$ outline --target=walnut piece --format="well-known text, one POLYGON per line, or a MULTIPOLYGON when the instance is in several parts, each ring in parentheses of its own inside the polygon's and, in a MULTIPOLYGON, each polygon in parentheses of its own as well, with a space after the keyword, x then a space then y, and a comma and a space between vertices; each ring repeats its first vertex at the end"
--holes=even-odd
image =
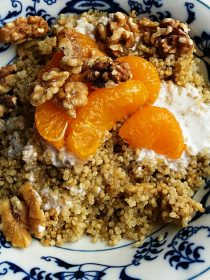
POLYGON ((166 18, 160 21, 160 23, 154 22, 146 18, 142 18, 139 22, 140 37, 142 42, 148 46, 156 46, 157 52, 161 55, 175 54, 178 56, 182 54, 185 54, 189 52, 193 49, 193 43, 192 39, 188 36, 189 29, 187 24, 181 22, 170 18, 166 18))
POLYGON ((42 104, 48 100, 50 100, 54 95, 58 93, 59 89, 62 87, 69 76, 69 72, 65 71, 61 71, 61 70, 57 68, 53 68, 48 72, 43 73, 41 80, 38 81, 38 84, 36 84, 30 97, 30 101, 33 106, 37 106, 42 104))
POLYGON ((30 183, 26 183, 21 186, 19 190, 19 194, 20 198, 16 196, 9 199, 4 199, 0 204, 0 211, 2 226, 2 230, 5 236, 6 240, 11 242, 14 247, 24 248, 29 246, 32 240, 31 234, 38 238, 42 237, 44 233, 44 229, 43 225, 45 221, 45 216, 43 211, 41 208, 42 200, 38 193, 35 191, 30 183))
POLYGON ((87 78, 86 76, 87 81, 93 84, 94 86, 99 87, 105 87, 107 82, 113 81, 115 85, 116 84, 120 82, 124 82, 132 78, 132 75, 131 70, 129 64, 125 62, 115 61, 111 60, 110 58, 104 57, 98 57, 90 67, 87 71, 87 78))
POLYGON ((76 117, 76 109, 79 107, 81 107, 87 104, 88 98, 87 99, 88 93, 88 88, 84 83, 80 82, 69 82, 65 84, 63 88, 61 88, 58 94, 58 97, 63 100, 62 101, 63 106, 67 111, 70 116, 74 118, 76 117))
POLYGON ((99 43, 100 46, 105 46, 105 50, 106 50, 110 53, 116 57, 118 57, 124 55, 128 53, 128 49, 134 47, 137 42, 138 42, 139 38, 139 31, 137 23, 136 24, 133 18, 134 17, 129 17, 121 12, 117 12, 116 14, 115 12, 113 19, 110 19, 108 23, 105 26, 103 23, 99 23, 96 27, 96 38, 99 43))
POLYGON ((31 234, 33 234, 35 237, 40 238, 42 237, 44 232, 39 230, 39 227, 42 226, 45 221, 45 216, 43 211, 41 208, 42 201, 41 198, 37 192, 35 191, 30 183, 25 183, 20 187, 19 192, 21 196, 22 196, 28 208, 28 215, 27 217, 30 230, 31 234))
POLYGON ((54 35, 54 37, 48 37, 48 36, 43 40, 39 41, 38 44, 39 50, 42 55, 48 55, 52 54, 54 48, 55 49, 57 45, 57 39, 54 35))
POLYGON ((60 14, 57 18, 55 23, 52 27, 52 32, 56 34, 60 32, 62 29, 67 28, 74 28, 76 24, 77 15, 74 15, 72 14, 68 16, 65 14, 60 14))
POLYGON ((10 64, 12 65, 8 65, 0 68, 0 80, 11 74, 15 73, 17 70, 17 68, 15 64, 10 64))
POLYGON ((82 70, 83 61, 79 58, 77 53, 75 53, 74 49, 72 46, 71 41, 69 35, 69 30, 65 28, 59 32, 57 36, 58 40, 58 49, 62 51, 63 51, 64 56, 63 56, 61 61, 62 61, 61 67, 69 72, 73 74, 79 74, 82 70))
POLYGON ((1 201, 0 208, 0 212, 2 223, 2 231, 5 236, 6 240, 11 242, 14 247, 16 247, 23 248, 28 247, 32 240, 27 223, 27 209, 24 203, 21 202, 17 197, 13 197, 10 201, 10 199, 5 199, 1 201))
POLYGON ((30 16, 27 18, 22 17, 18 18, 12 22, 5 24, 0 30, 0 42, 9 43, 20 44, 26 41, 34 39, 40 37, 44 36, 49 30, 49 28, 48 24, 42 17, 36 16, 30 16))

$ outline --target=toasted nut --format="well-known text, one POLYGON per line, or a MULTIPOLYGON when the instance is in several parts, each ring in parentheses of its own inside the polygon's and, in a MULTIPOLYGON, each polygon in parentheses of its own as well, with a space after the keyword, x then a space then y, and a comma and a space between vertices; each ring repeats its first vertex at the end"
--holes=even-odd
POLYGON ((99 23, 96 27, 96 34, 97 42, 98 40, 100 46, 104 45, 106 50, 112 54, 113 55, 117 57, 124 55, 128 53, 128 49, 134 47, 137 42, 138 42, 139 38, 139 31, 137 23, 136 24, 133 18, 134 17, 129 17, 121 12, 117 12, 116 14, 115 12, 113 19, 110 19, 106 26, 102 23, 99 23))
POLYGON ((38 41, 38 46, 41 54, 44 55, 48 55, 52 54, 54 48, 55 49, 57 45, 57 38, 55 37, 48 37, 48 35, 45 39, 39 42, 38 41))
POLYGON ((189 52, 193 49, 193 43, 192 39, 188 35, 189 30, 188 25, 180 22, 180 21, 169 18, 164 19, 159 23, 150 21, 149 19, 143 18, 139 22, 140 35, 141 39, 146 45, 150 46, 154 46, 157 48, 157 52, 161 54, 161 55, 174 54, 179 57, 181 54, 185 54, 189 52))
POLYGON ((41 198, 37 192, 35 191, 30 183, 25 183, 20 187, 19 192, 20 194, 23 198, 28 208, 28 222, 31 234, 33 234, 35 237, 40 238, 42 237, 44 232, 42 230, 40 233, 39 227, 42 226, 45 221, 45 216, 43 211, 41 208, 42 201, 41 198))
POLYGON ((59 91, 58 95, 61 100, 62 98, 63 107, 66 109, 70 116, 72 116, 74 119, 76 116, 76 109, 79 107, 81 107, 87 104, 88 98, 87 99, 88 92, 88 88, 84 83, 78 82, 69 82, 64 85, 64 87, 59 91))
POLYGON ((124 82, 132 78, 132 75, 129 64, 125 62, 113 61, 108 58, 104 57, 98 57, 92 64, 87 71, 87 81, 91 83, 97 87, 104 87, 108 81, 112 81, 116 84, 120 82, 124 82))
POLYGON ((16 65, 12 64, 13 65, 8 65, 0 68, 0 80, 6 77, 11 74, 15 73, 17 70, 17 69, 16 65))
POLYGON ((2 230, 5 236, 6 240, 11 242, 14 247, 16 247, 23 248, 28 247, 32 240, 31 235, 30 235, 27 223, 27 209, 25 205, 19 201, 17 197, 13 197, 10 201, 10 199, 6 199, 2 201, 1 200, 0 209, 0 213, 2 221, 2 230))
POLYGON ((76 55, 72 46, 71 41, 68 35, 69 31, 68 29, 64 28, 59 32, 57 36, 58 40, 58 49, 62 50, 64 55, 62 59, 63 66, 63 70, 64 69, 73 74, 79 74, 82 70, 83 61, 79 58, 77 54, 76 55))
POLYGON ((68 78, 70 74, 66 71, 62 71, 58 68, 54 68, 48 72, 45 72, 42 76, 41 81, 38 81, 38 84, 36 84, 32 93, 30 97, 30 101, 33 106, 37 106, 42 104, 48 100, 50 100, 54 95, 58 93, 59 90, 63 85, 68 78))
POLYGON ((36 16, 30 16, 27 18, 21 17, 16 19, 15 21, 5 24, 0 30, 0 41, 5 43, 9 43, 20 44, 26 41, 31 40, 35 38, 41 37, 47 33, 49 29, 48 24, 42 17, 36 16))

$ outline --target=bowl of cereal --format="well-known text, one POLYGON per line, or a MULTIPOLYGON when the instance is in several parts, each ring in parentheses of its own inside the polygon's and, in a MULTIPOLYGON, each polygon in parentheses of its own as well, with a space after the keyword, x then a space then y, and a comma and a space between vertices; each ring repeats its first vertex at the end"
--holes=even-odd
POLYGON ((210 165, 210 90, 209 86, 210 72, 210 28, 205 24, 210 12, 209 1, 192 0, 188 2, 181 0, 176 3, 168 0, 142 1, 116 1, 35 0, 31 1, 7 0, 2 5, 0 16, 0 135, 1 139, 0 164, 0 220, 1 224, 0 241, 0 279, 121 279, 125 280, 152 279, 209 279, 210 246, 208 241, 210 234, 209 218, 210 208, 210 165))

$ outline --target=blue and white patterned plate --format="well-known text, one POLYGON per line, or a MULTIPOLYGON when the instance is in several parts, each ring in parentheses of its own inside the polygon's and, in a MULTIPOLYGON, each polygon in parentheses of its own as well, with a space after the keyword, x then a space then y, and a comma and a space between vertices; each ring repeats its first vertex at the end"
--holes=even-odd
MULTIPOLYGON (((167 225, 158 229, 146 239, 143 245, 138 248, 134 248, 131 242, 123 241, 116 247, 107 247, 100 243, 92 244, 87 237, 78 242, 69 244, 62 247, 43 247, 35 239, 29 248, 22 250, 12 248, 9 244, 0 233, 0 279, 10 279, 39 280, 43 279, 88 280, 141 280, 187 280, 193 279, 210 280, 210 183, 207 183, 205 188, 196 193, 196 199, 202 202, 206 210, 204 214, 197 214, 186 228, 182 229, 167 225), (161 233, 163 237, 161 241, 157 238, 161 233)), ((103 10, 110 12, 135 10, 139 16, 148 16, 152 19, 158 20, 167 17, 177 18, 188 23, 191 29, 191 35, 194 39, 198 49, 197 56, 201 58, 206 78, 210 78, 210 1, 191 0, 187 1, 181 0, 174 1, 170 0, 80 0, 1 0, 0 11, 0 25, 10 21, 19 16, 39 15, 45 18, 50 24, 59 13, 81 13, 91 8, 103 10)), ((14 58, 15 52, 14 48, 8 45, 0 45, 0 66, 8 63, 14 58)))

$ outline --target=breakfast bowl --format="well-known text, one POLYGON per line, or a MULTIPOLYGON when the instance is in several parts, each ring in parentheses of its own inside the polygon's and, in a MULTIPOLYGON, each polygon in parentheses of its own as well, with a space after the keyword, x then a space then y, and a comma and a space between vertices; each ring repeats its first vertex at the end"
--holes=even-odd
MULTIPOLYGON (((121 279, 125 280, 178 279, 210 279, 210 233, 209 216, 210 212, 209 153, 210 134, 209 125, 210 27, 207 23, 210 12, 209 0, 178 1, 154 0, 108 0, 87 1, 83 0, 7 0, 1 5, 0 18, 0 67, 0 102, 2 118, 0 125, 1 136, 0 173, 1 198, 0 269, 0 279, 121 279), (93 57, 86 63, 88 82, 79 92, 91 90, 91 104, 96 107, 88 108, 87 94, 82 95, 86 103, 78 106, 82 108, 75 111, 76 101, 65 106, 65 88, 57 94, 68 112, 67 118, 63 110, 53 113, 55 104, 50 103, 50 98, 43 100, 37 89, 44 91, 46 86, 55 86, 56 79, 69 79, 69 73, 78 77, 82 68, 80 62, 81 57, 89 58, 89 44, 97 55, 97 69, 93 57), (154 121, 153 130, 160 126, 156 119, 164 114, 173 122, 166 122, 164 133, 160 134, 161 142, 166 136, 165 130, 175 137, 171 149, 166 149, 168 141, 149 152, 149 145, 145 146, 130 160, 134 153, 127 143, 136 148, 144 135, 130 129, 131 125, 135 128, 144 116, 149 116, 142 129, 146 131, 154 121), (123 107, 117 94, 125 101, 130 90, 135 97, 137 85, 145 97, 134 99, 128 113, 119 115, 123 107), (80 161, 74 172, 75 154, 83 160, 92 155, 92 146, 101 144, 103 140, 107 143, 94 157, 90 157, 91 167, 87 162, 85 172, 80 161), (100 105, 107 114, 105 120, 112 125, 104 124, 97 112, 96 93, 100 96, 111 95, 117 99, 101 101, 100 105), (143 73, 143 80, 151 93, 156 85, 162 94, 152 93, 149 100, 147 87, 138 82, 139 72, 143 73), (71 38, 73 52, 77 52, 77 57, 69 58, 69 53, 66 49, 66 38, 71 38), (127 183, 123 170, 125 164, 136 184, 127 183), (125 67, 117 73, 117 79, 129 86, 129 90, 120 85, 116 85, 119 81, 114 79, 114 70, 119 71, 116 65, 125 67), (98 215, 90 211, 98 197, 103 197, 103 206, 94 208, 98 215), (49 136, 49 127, 45 127, 52 120, 59 133, 49 136), (136 52, 138 52, 140 66, 130 74, 136 52), (121 205, 121 196, 116 188, 123 190, 126 183, 126 203, 121 205), (94 21, 103 29, 97 28, 99 49, 95 45, 94 21), (26 211, 37 227, 24 224, 26 211), (25 31, 33 19, 39 22, 38 28, 25 31), (103 128, 103 135, 97 125, 89 126, 94 117, 103 128), (31 187, 42 178, 46 178, 36 191, 31 187), (105 70, 102 66, 106 51, 112 56, 107 60, 105 70), (115 218, 127 226, 126 233, 115 222, 115 218), (154 219, 163 219, 151 229, 148 225, 154 219), (155 111, 155 117, 150 119, 153 108, 163 108, 168 111, 155 111), (84 123, 88 119, 87 131, 77 120, 78 115, 84 123), (92 133, 86 139, 78 128, 92 133), (65 121, 68 117, 75 124, 68 128, 65 121), (27 90, 32 92, 30 102, 24 94, 27 90), (107 154, 112 149, 117 158, 116 170, 114 156, 107 154), (136 21, 142 30, 135 36, 136 21), (17 219, 10 211, 13 206, 13 212, 21 210, 17 219), (70 153, 62 152, 64 140, 70 153), (60 72, 60 60, 68 65, 60 72), (12 239, 19 235, 23 246, 12 239), (59 130, 60 117, 66 130, 59 130), (103 171, 103 181, 99 181, 100 174, 98 165, 103 171), (114 21, 113 27, 105 28, 108 21, 114 21), (19 129, 26 138, 23 142, 19 137, 19 129), (87 148, 88 139, 92 141, 89 155, 87 148), (122 31, 122 37, 113 39, 110 32, 117 36, 122 31), (89 203, 78 205, 78 198, 89 203), (137 48, 139 37, 145 42, 137 48), (57 75, 52 82, 48 73, 57 75), (162 185, 157 185, 152 176, 159 180, 162 185), (66 30, 75 26, 76 33, 66 30), (116 141, 118 130, 122 139, 116 141), (113 129, 112 136, 104 131, 113 129), (112 198, 106 197, 106 192, 112 193, 112 198), (49 31, 47 24, 55 26, 49 31), (104 180, 110 183, 103 188, 104 180), (160 170, 153 169, 160 163, 160 170), (170 111, 175 115, 180 124, 176 121, 170 111), (17 112, 12 112, 17 103, 17 112), (85 142, 85 151, 80 147, 85 142), (59 188, 64 190, 60 197, 59 188), (123 156, 129 162, 124 164, 123 156), (155 38, 162 36, 158 43, 155 38), (181 51, 183 55, 175 59, 181 51), (122 49, 121 41, 126 42, 122 49), (198 105, 203 109, 197 112, 198 105), (26 127, 31 121, 33 126, 26 127), (79 138, 73 139, 78 132, 79 138), (181 172, 175 175, 179 167, 181 172), (77 47, 78 42, 84 45, 77 47), (108 82, 114 80, 115 85, 108 82), (148 67, 150 72, 147 80, 148 67), (33 119, 35 110, 35 125, 33 119), (184 137, 180 136, 182 129, 184 137), (56 150, 62 150, 59 155, 56 150), (76 177, 71 177, 72 171, 76 177), (106 86, 107 94, 103 91, 106 86), (175 224, 170 223, 174 218, 175 224), (40 226, 37 221, 39 215, 40 226), (67 130, 68 136, 64 139, 67 130), (61 186, 55 185, 62 182, 61 186)), ((79 79, 69 81, 81 84, 79 79)))

